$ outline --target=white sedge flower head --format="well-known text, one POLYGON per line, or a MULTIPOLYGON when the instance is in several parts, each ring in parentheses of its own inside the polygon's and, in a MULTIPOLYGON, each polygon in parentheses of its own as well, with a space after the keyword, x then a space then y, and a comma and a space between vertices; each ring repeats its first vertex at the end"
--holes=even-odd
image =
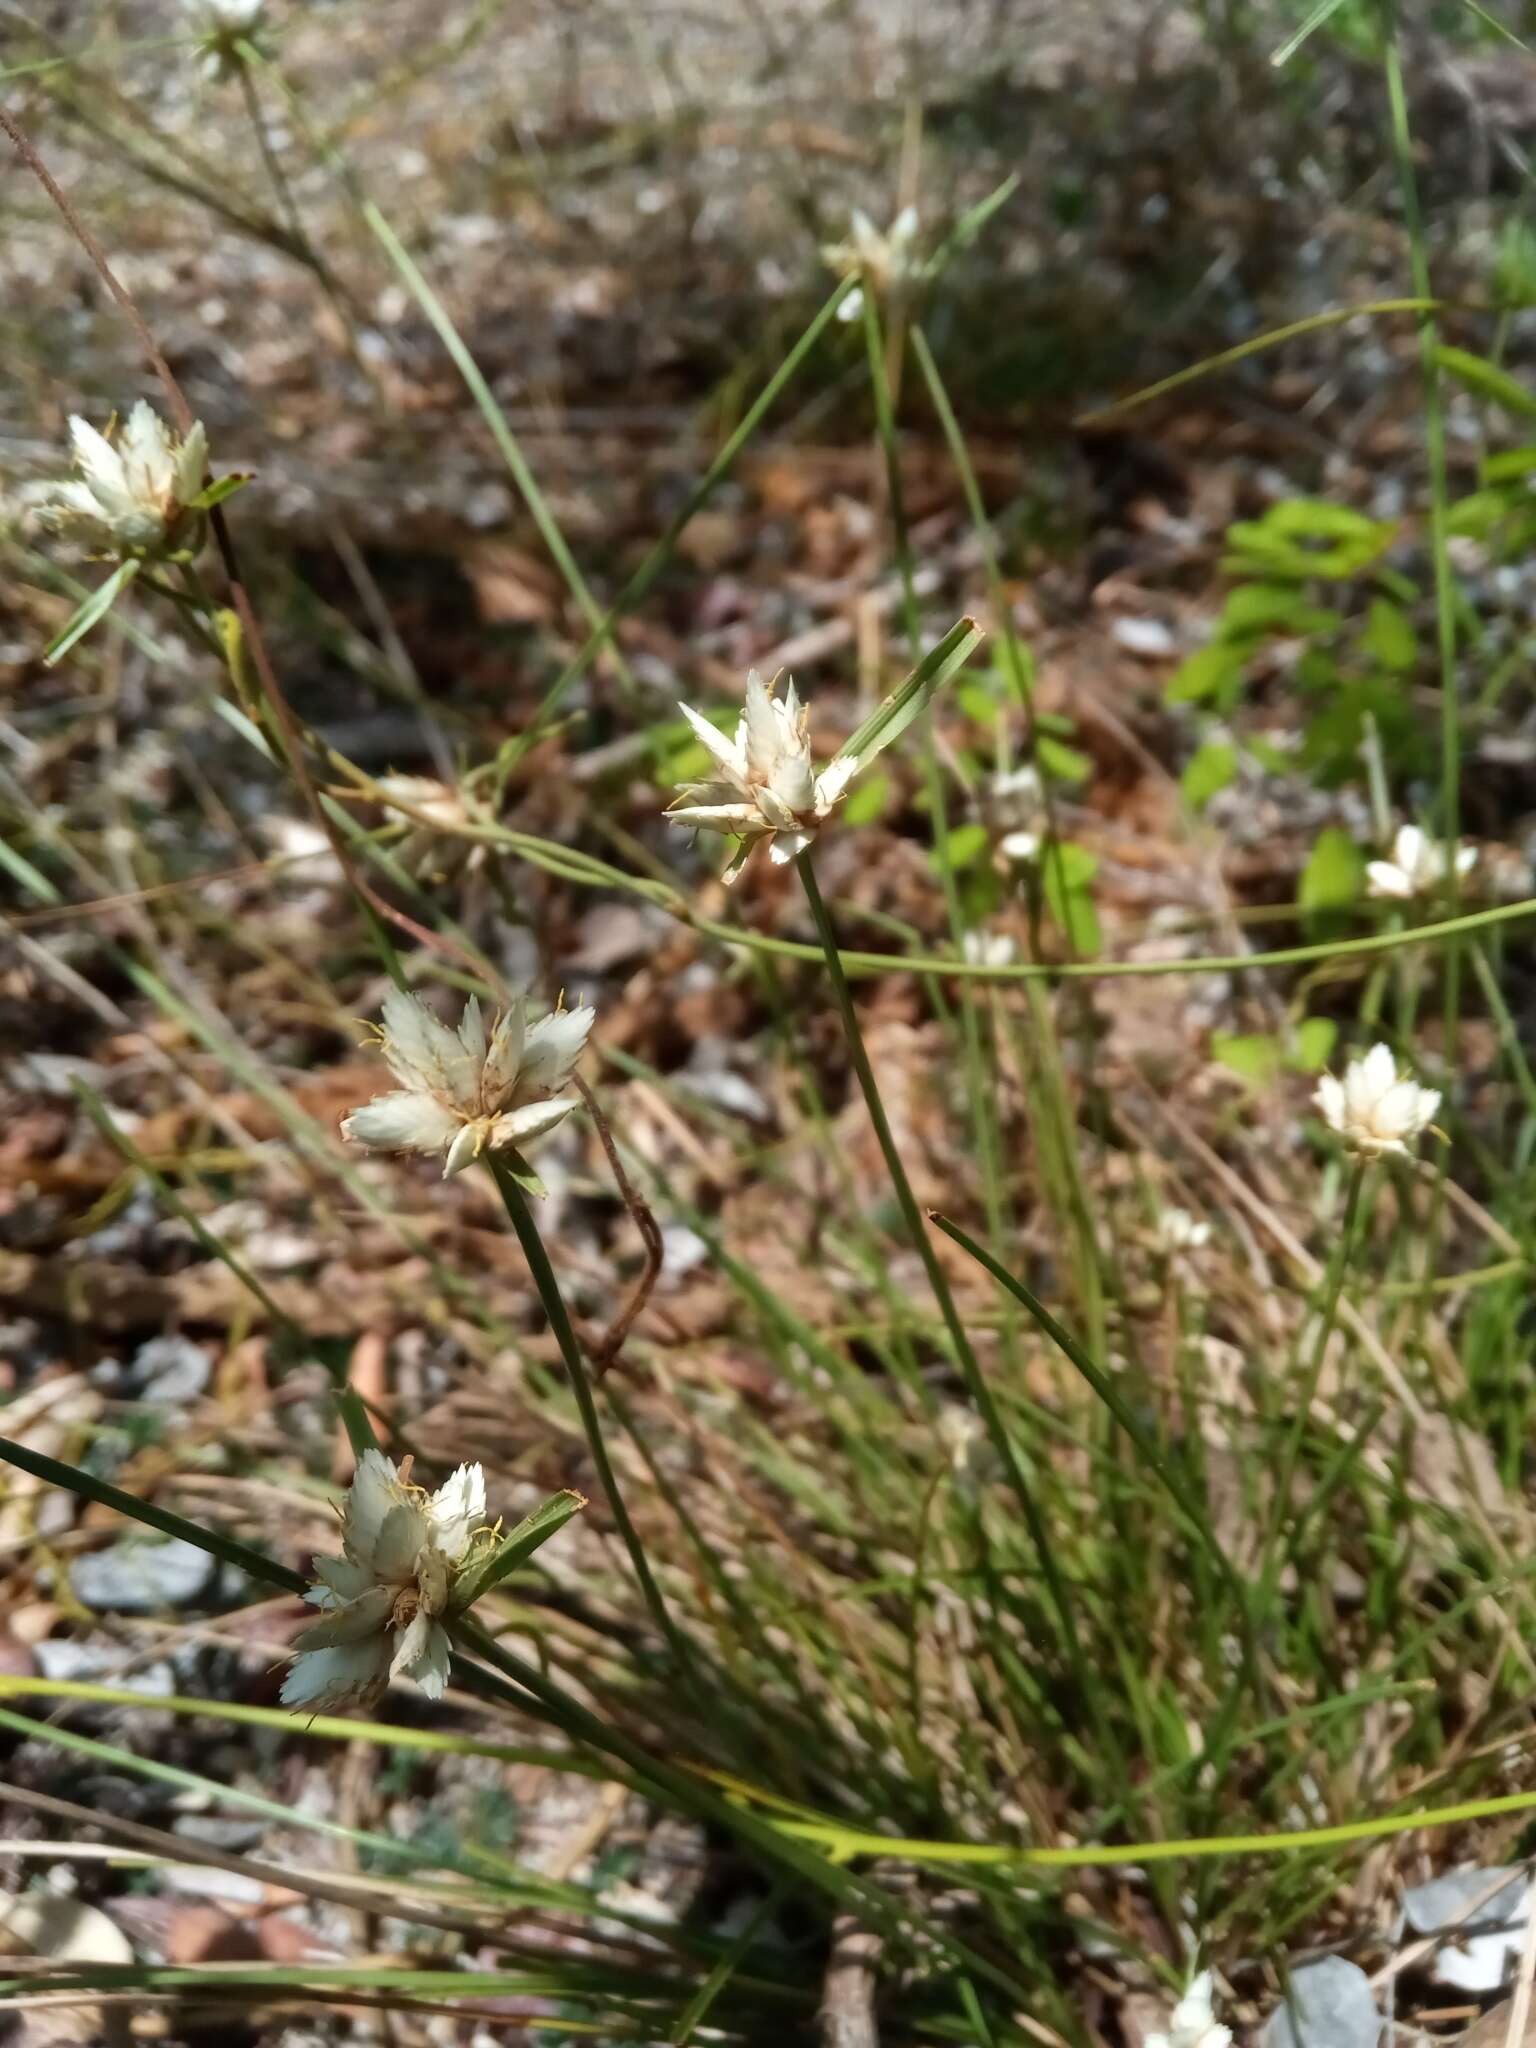
POLYGON ((1328 1124, 1354 1153, 1366 1158, 1390 1153, 1406 1154, 1411 1143, 1429 1126, 1441 1099, 1439 1092, 1422 1087, 1408 1075, 1400 1072, 1390 1047, 1380 1042, 1348 1065, 1342 1079, 1324 1074, 1313 1097, 1328 1124))
POLYGON ((255 26, 264 11, 268 0, 183 0, 184 10, 197 25, 213 30, 235 32, 246 31, 255 26))
POLYGON ((967 963, 988 967, 1000 967, 1014 965, 1019 954, 1016 942, 1009 934, 973 930, 965 933, 962 942, 962 954, 967 963))
POLYGON ((1170 1256, 1200 1248, 1209 1242, 1211 1234, 1210 1223, 1197 1219, 1186 1210, 1176 1206, 1161 1208, 1157 1218, 1156 1235, 1159 1250, 1170 1256))
MULTIPOLYGON (((1402 900, 1433 895, 1445 885, 1449 871, 1446 847, 1415 825, 1403 825, 1395 835, 1391 859, 1369 862, 1366 872, 1371 895, 1402 900)), ((1477 860, 1477 848, 1463 845, 1456 850, 1454 866, 1456 877, 1461 880, 1470 872, 1477 860)))
POLYGON ((1038 770, 1028 762, 991 775, 986 784, 990 809, 996 823, 1019 829, 1040 820, 1044 806, 1043 784, 1038 770))
POLYGON ((1000 840, 998 850, 1005 860, 1012 865, 1023 867, 1031 866, 1038 861, 1043 850, 1044 840, 1040 834, 1029 830, 1017 830, 1007 834, 1000 840))
POLYGON ((72 416, 68 426, 78 476, 52 486, 44 510, 50 524, 93 547, 124 555, 156 554, 193 537, 188 507, 202 492, 207 461, 207 434, 199 421, 182 438, 169 429, 145 401, 135 404, 115 445, 80 416, 72 416))
POLYGON ((470 998, 456 1032, 445 1025, 416 997, 395 989, 384 1000, 379 1038, 382 1054, 403 1087, 375 1098, 342 1121, 343 1135, 372 1148, 443 1155, 445 1177, 459 1172, 486 1151, 520 1147, 554 1128, 579 1102, 577 1094, 563 1092, 586 1043, 595 1013, 587 1006, 552 1012, 529 1025, 522 998, 493 1020, 488 1033, 477 999, 470 998))
POLYGON ((822 257, 829 267, 844 277, 858 276, 861 286, 840 301, 838 319, 849 323, 862 315, 863 289, 870 289, 881 299, 919 273, 915 250, 919 229, 918 209, 909 205, 899 213, 888 231, 883 234, 860 208, 852 211, 847 239, 822 247, 822 257))
POLYGON ((316 1583, 304 1597, 324 1615, 295 1639, 294 1658, 279 1695, 286 1705, 314 1710, 375 1704, 393 1677, 411 1677, 429 1698, 441 1697, 449 1673, 450 1643, 442 1618, 449 1607, 455 1579, 485 1521, 485 1482, 480 1465, 461 1465, 435 1494, 409 1483, 409 1460, 402 1471, 380 1451, 370 1448, 359 1461, 342 1513, 342 1556, 315 1556, 316 1583))
POLYGON ((808 715, 790 679, 781 698, 754 669, 748 676, 744 708, 734 739, 729 740, 686 703, 678 706, 719 769, 718 779, 682 785, 669 815, 679 824, 738 838, 741 842, 722 879, 734 881, 754 843, 766 839, 771 861, 784 865, 804 849, 838 805, 862 760, 841 752, 818 774, 813 764, 808 735, 808 715))
POLYGON ((236 43, 253 36, 260 25, 268 0, 183 0, 183 6, 194 27, 202 36, 202 65, 210 79, 228 78, 236 73, 243 61, 236 43))
POLYGON ((1145 2048, 1229 2048, 1233 2038, 1230 2028, 1215 2021, 1212 1994, 1212 1975, 1208 1970, 1196 1976, 1172 2012, 1168 2033, 1151 2033, 1146 2037, 1145 2048))

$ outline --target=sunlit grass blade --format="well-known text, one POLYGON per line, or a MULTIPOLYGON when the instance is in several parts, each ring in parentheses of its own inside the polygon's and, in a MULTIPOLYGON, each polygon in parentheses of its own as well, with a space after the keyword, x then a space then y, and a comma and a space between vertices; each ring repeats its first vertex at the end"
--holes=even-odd
POLYGON ((958 673, 985 637, 972 619, 962 617, 923 658, 903 682, 885 698, 840 749, 841 754, 859 761, 861 768, 892 743, 926 709, 940 690, 958 673))
POLYGON ((467 1565, 455 1585, 453 1605, 460 1610, 466 1609, 522 1565, 588 1504, 583 1495, 567 1490, 552 1497, 526 1517, 478 1562, 467 1565))
POLYGON ((1290 37, 1271 54, 1270 62, 1276 68, 1282 68, 1305 44, 1345 4, 1345 0, 1317 0, 1317 4, 1290 37))
POLYGON ((308 1582, 303 1575, 244 1543, 196 1523, 110 1484, 90 1473, 6 1438, 0 1438, 0 1460, 41 1480, 153 1528, 163 1534, 195 1545, 259 1581, 299 1594, 306 1590, 308 1582))
POLYGON ((1064 1354, 1115 1419, 1174 1502, 1195 1536, 1205 1545, 1220 1570, 1236 1588, 1240 1598, 1245 1596, 1202 1505, 1173 1471, 1155 1441, 1109 1377, 1021 1279, 1012 1273, 950 1218, 930 1212, 930 1221, 970 1256, 1027 1311, 1046 1336, 1064 1354))
POLYGON ((0 1727, 14 1735, 44 1743, 91 1762, 154 1781, 258 1815, 285 1828, 297 1827, 348 1842, 399 1869, 432 1865, 481 1881, 523 1876, 518 1867, 505 1857, 470 1844, 461 1849, 431 1848, 300 1811, 276 1800, 236 1785, 221 1784, 200 1774, 66 1729, 53 1722, 38 1721, 0 1707, 0 1727))
MULTIPOLYGON (((615 1775, 613 1767, 567 1751, 544 1747, 497 1743, 454 1730, 435 1730, 317 1714, 298 1720, 287 1708, 267 1708, 228 1700, 156 1694, 153 1701, 155 1712, 201 1717, 288 1734, 300 1729, 306 1739, 364 1743, 424 1755, 480 1756, 508 1764, 526 1764, 592 1779, 609 1780, 615 1775)), ((142 1709, 146 1699, 144 1692, 83 1681, 37 1678, 0 1673, 0 1700, 31 1698, 66 1700, 125 1709, 142 1709)))
MULTIPOLYGON (((592 594, 499 403, 444 306, 374 201, 364 200, 362 214, 406 286, 438 334, 476 403, 545 543, 590 629, 602 631, 603 612, 592 594)), ((615 666, 627 689, 635 689, 634 679, 616 643, 611 647, 615 666)))
POLYGON ((936 1866, 1009 1867, 1044 1869, 1133 1866, 1145 1863, 1257 1856, 1280 1856, 1373 1842, 1422 1829, 1450 1828, 1536 1810, 1536 1790, 1430 1808, 1405 1810, 1314 1828, 1056 1847, 1037 1847, 947 1842, 864 1834, 833 1821, 817 1824, 788 1820, 777 1823, 785 1834, 823 1843, 830 1852, 845 1857, 894 1857, 936 1866))
POLYGON ((52 666, 59 661, 104 618, 137 575, 142 564, 135 558, 129 558, 120 563, 103 582, 79 606, 59 632, 48 644, 43 656, 45 665, 52 666))
POLYGON ((1218 352, 1130 394, 1078 416, 1076 423, 1079 427, 1093 425, 1118 416, 1259 353, 1299 337, 1358 318, 1433 312, 1444 302, 1426 296, 1378 300, 1331 309, 1283 325, 1218 352))

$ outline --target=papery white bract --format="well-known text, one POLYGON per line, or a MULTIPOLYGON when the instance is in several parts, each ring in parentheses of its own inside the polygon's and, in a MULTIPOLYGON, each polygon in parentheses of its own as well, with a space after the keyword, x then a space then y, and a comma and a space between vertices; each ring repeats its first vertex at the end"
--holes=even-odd
POLYGON ((68 425, 78 476, 52 486, 42 511, 50 524, 90 546, 123 555, 154 555, 193 539, 195 519, 187 509, 203 490, 208 453, 203 424, 195 422, 184 438, 175 435, 144 400, 135 404, 115 445, 80 416, 72 416, 68 425))
POLYGON ((805 848, 845 795, 850 780, 878 748, 860 759, 840 752, 818 773, 813 765, 808 736, 808 715, 790 679, 782 697, 753 670, 747 680, 744 708, 734 739, 729 740, 686 703, 678 706, 719 769, 719 779, 682 785, 669 813, 676 823, 735 837, 742 842, 722 878, 733 882, 755 842, 767 840, 770 860, 783 865, 805 848))
POLYGON ((1215 2021, 1212 1996, 1212 1976, 1208 1970, 1196 1976, 1172 2012, 1168 2033, 1153 2032, 1146 2035, 1144 2048, 1230 2048, 1232 2034, 1229 2028, 1215 2021))
POLYGON ((838 274, 860 278, 860 287, 847 295, 838 306, 838 319, 849 323, 861 315, 864 288, 872 289, 880 299, 888 296, 892 289, 918 274, 920 268, 914 256, 919 224, 917 209, 908 205, 898 215, 884 235, 861 209, 853 209, 848 239, 822 247, 823 260, 838 274))
POLYGON ((1421 1087, 1411 1076, 1400 1072, 1390 1047, 1380 1042, 1348 1065, 1342 1079, 1324 1074, 1313 1097, 1329 1126, 1360 1156, 1369 1157, 1390 1153, 1405 1154, 1409 1145, 1430 1123, 1441 1100, 1439 1092, 1421 1087))
POLYGON ((286 1705, 314 1710, 375 1704, 393 1677, 412 1678, 429 1698, 441 1697, 449 1674, 450 1642, 441 1618, 449 1606, 455 1579, 485 1521, 485 1479, 480 1465, 461 1465, 434 1494, 415 1486, 383 1453, 371 1448, 360 1459, 342 1514, 342 1556, 313 1559, 318 1582, 305 1597, 324 1614, 295 1639, 294 1658, 279 1695, 286 1705))
MULTIPOLYGON (((1366 871, 1371 895, 1402 900, 1432 895, 1444 886, 1450 870, 1445 846, 1412 824, 1399 828, 1394 840, 1391 859, 1368 862, 1366 871)), ((1455 873, 1458 879, 1466 878, 1478 859, 1476 847, 1460 846, 1455 855, 1455 873)))
POLYGON ((485 1151, 519 1147, 550 1130, 578 1105, 578 1095, 562 1093, 584 1048, 595 1014, 590 1007, 553 1011, 529 1025, 524 1000, 520 998, 487 1029, 477 999, 470 998, 456 1032, 441 1023, 427 1006, 407 992, 393 990, 384 1000, 379 1041, 384 1057, 403 1086, 380 1096, 342 1120, 342 1134, 372 1148, 444 1155, 444 1177, 462 1170, 485 1151))

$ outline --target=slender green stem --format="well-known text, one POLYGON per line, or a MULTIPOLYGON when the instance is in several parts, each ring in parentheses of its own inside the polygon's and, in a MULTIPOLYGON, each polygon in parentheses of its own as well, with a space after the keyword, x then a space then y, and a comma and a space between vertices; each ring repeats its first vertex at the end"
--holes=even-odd
POLYGON ((304 1341, 304 1331, 272 1296, 264 1284, 218 1235, 212 1231, 114 1118, 102 1098, 78 1077, 73 1077, 71 1086, 99 1131, 137 1173, 152 1187, 165 1208, 189 1229, 207 1253, 223 1263, 260 1305, 276 1327, 291 1340, 304 1341))
POLYGON ((1384 54, 1392 142, 1408 238, 1414 292, 1424 304, 1417 322, 1420 341, 1425 437, 1431 495, 1431 537, 1441 689, 1441 829, 1449 850, 1447 885, 1454 911, 1458 895, 1454 853, 1459 830, 1459 699, 1456 666, 1456 594, 1449 552, 1449 501, 1445 431, 1438 358, 1439 331, 1430 286, 1426 237, 1414 166, 1413 147, 1397 37, 1395 0, 1383 0, 1384 54))
POLYGON ((831 978, 851 1058, 910 1241, 921 1259, 964 1380, 1016 1493, 1062 1632, 1063 1640, 1087 1703, 1097 1698, 1087 1677, 1075 1614, 1021 1455, 972 1348, 942 1266, 937 1257, 899 1153, 868 1056, 848 982, 841 965, 835 932, 819 889, 809 851, 801 851, 796 860, 831 978))
POLYGON ((1475 940, 1469 950, 1474 970, 1498 1030, 1500 1040, 1528 1114, 1536 1118, 1536 1080, 1521 1043, 1519 1027, 1512 1013, 1497 976, 1483 946, 1475 940))
POLYGON ((920 622, 895 423, 895 412, 875 289, 866 281, 862 296, 862 318, 876 417, 877 440, 883 452, 893 536, 902 590, 905 622, 914 662, 919 656, 920 622))
POLYGON ((229 1538, 116 1487, 90 1473, 8 1439, 0 1438, 0 1460, 42 1480, 153 1528, 174 1539, 188 1542, 231 1564, 259 1582, 271 1583, 296 1594, 305 1592, 310 1582, 302 1575, 233 1538, 229 1538))
POLYGON ((1267 1613, 1289 1545, 1282 1540, 1289 1516, 1295 1472, 1337 1318, 1344 1284, 1355 1246, 1367 1163, 1363 1157, 1353 1162, 1346 1194, 1343 1219, 1326 1277, 1322 1315, 1309 1363, 1286 1437, 1276 1479, 1266 1547, 1266 1560, 1255 1610, 1260 1617, 1267 1613))
MULTIPOLYGON (((361 208, 365 219, 443 343, 483 417, 545 545, 593 634, 602 636, 606 621, 498 401, 444 306, 375 203, 368 199, 361 208)), ((616 643, 611 648, 615 669, 625 690, 632 695, 637 685, 616 643)))
MULTIPOLYGON (((1450 556, 1450 499, 1439 359, 1439 330, 1432 302, 1418 319, 1425 442, 1430 488, 1430 528, 1440 686, 1441 732, 1440 831, 1446 843, 1446 891, 1453 922, 1460 908, 1460 885, 1456 857, 1460 826, 1460 708, 1456 653, 1457 594, 1450 556)), ((1380 0, 1391 138, 1408 238, 1414 293, 1430 300, 1427 240, 1414 163, 1413 145, 1397 35, 1396 0, 1380 0)), ((1450 938, 1443 956, 1442 1035, 1447 1083, 1453 1085, 1457 1071, 1461 952, 1457 938, 1450 938)), ((1449 1155, 1442 1156, 1425 1231, 1423 1274, 1425 1306, 1438 1257, 1449 1155)))
POLYGON ((738 454, 813 350, 853 283, 851 277, 839 283, 709 465, 706 471, 584 643, 554 681, 536 709, 523 737, 542 727, 575 682, 585 673, 603 646, 612 643, 617 622, 644 596, 669 560, 680 534, 731 468, 738 454))
MULTIPOLYGON (((915 568, 905 504, 891 371, 873 284, 866 279, 862 303, 863 325, 876 414, 877 438, 884 457, 893 538, 903 594, 903 607, 911 661, 915 664, 921 657, 921 622, 915 583, 915 568)), ((1001 1241, 1006 1210, 994 1089, 990 1084, 977 994, 968 982, 959 983, 959 1004, 968 1111, 980 1164, 989 1231, 995 1241, 1001 1241)), ((957 952, 963 955, 966 919, 950 854, 946 795, 931 711, 922 720, 924 775, 933 846, 951 938, 957 952)), ((899 365, 900 336, 898 331, 892 350, 899 365)))
POLYGON ((489 1153, 487 1161, 561 1351, 584 1432, 597 1475, 646 1603, 680 1670, 691 1670, 689 1647, 673 1619, 650 1568, 641 1540, 626 1508, 608 1452, 589 1377, 555 1275, 523 1189, 505 1163, 489 1153))
MULTIPOLYGON (((1078 959, 1056 962, 1034 960, 995 965, 948 955, 847 950, 841 956, 845 971, 859 975, 887 975, 899 972, 992 984, 1178 977, 1223 972, 1250 974, 1264 969, 1367 957, 1432 946, 1470 932, 1536 920, 1535 897, 1499 904, 1411 928, 1399 924, 1350 939, 1310 943, 1245 954, 1193 954, 1170 959, 1078 959)), ((558 843, 490 822, 470 821, 448 825, 422 817, 409 804, 391 798, 391 808, 403 816, 431 824, 445 836, 509 850, 539 868, 585 887, 618 890, 644 899, 698 933, 731 948, 805 962, 822 960, 820 945, 772 936, 698 915, 682 889, 667 882, 640 876, 558 843)), ((355 768, 351 774, 361 790, 377 786, 355 768)), ((328 757, 338 768, 348 765, 333 748, 328 757)))
POLYGON ((280 699, 253 689, 245 665, 249 654, 236 615, 218 606, 194 562, 182 564, 182 578, 192 601, 214 628, 216 641, 239 706, 267 736, 273 760, 285 767, 295 786, 329 840, 338 865, 387 974, 396 987, 404 991, 408 985, 398 951, 384 921, 359 876, 345 842, 328 816, 303 760, 301 749, 315 737, 288 714, 280 699))
POLYGON ((309 242, 291 186, 274 149, 249 67, 240 56, 235 65, 245 107, 265 172, 294 240, 308 248, 309 242))

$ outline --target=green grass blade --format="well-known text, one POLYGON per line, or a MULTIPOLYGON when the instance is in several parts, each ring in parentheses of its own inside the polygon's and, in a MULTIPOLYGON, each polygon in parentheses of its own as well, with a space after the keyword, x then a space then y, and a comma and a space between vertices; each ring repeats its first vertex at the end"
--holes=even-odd
POLYGON ((733 466, 736 458, 815 347, 856 281, 850 277, 839 283, 718 452, 701 478, 623 588, 590 637, 557 677, 535 711, 529 730, 536 731, 552 714, 571 686, 584 674, 603 645, 611 642, 617 622, 644 596, 668 562, 682 532, 733 466))
POLYGON ((310 1582, 300 1574, 252 1547, 196 1523, 116 1487, 83 1470, 5 1438, 0 1438, 0 1460, 44 1481, 199 1548, 231 1564, 259 1582, 270 1584, 290 1592, 303 1593, 310 1582))
POLYGON ((99 1131, 155 1192, 164 1207, 190 1230, 204 1250, 224 1265, 261 1306, 277 1328, 299 1339, 304 1334, 251 1270, 182 1198, 173 1186, 114 1119, 104 1100, 79 1077, 72 1077, 71 1085, 99 1131))
MULTIPOLYGON (((362 215, 443 343, 479 409, 547 547, 590 628, 597 634, 603 631, 604 616, 568 546, 506 417, 448 312, 374 201, 363 201, 362 215)), ((615 642, 612 647, 614 663, 627 690, 635 691, 634 679, 615 642)))
POLYGON ((964 665, 985 637, 972 619, 962 617, 928 653, 901 684, 884 699, 844 745, 839 754, 856 758, 861 768, 892 744, 964 665))
POLYGON ((1219 1568, 1242 1596, 1243 1590, 1204 1511, 1168 1465, 1158 1447, 1107 1374, 1024 1283, 958 1225, 940 1213, 930 1212, 930 1221, 980 1265, 1015 1300, 1023 1306, 1044 1333, 1068 1359, 1127 1435, 1148 1467, 1162 1484, 1194 1535, 1207 1547, 1219 1568))
POLYGON ((551 1497, 516 1526, 481 1562, 464 1571, 456 1583, 452 1605, 458 1611, 465 1611, 487 1592, 517 1569, 588 1504, 583 1496, 571 1489, 551 1497))
POLYGON ((85 599, 45 649, 43 659, 45 666, 52 666, 60 660, 104 618, 137 574, 141 565, 136 558, 129 558, 119 564, 97 589, 85 599))
MULTIPOLYGON (((303 1738, 343 1742, 358 1741, 411 1753, 478 1756, 513 1765, 533 1765, 604 1782, 620 1775, 609 1763, 599 1764, 570 1752, 534 1746, 495 1743, 450 1730, 430 1730, 317 1714, 298 1721, 290 1710, 188 1696, 154 1697, 153 1710, 187 1716, 205 1716, 239 1726, 250 1726, 291 1734, 301 1731, 303 1738)), ((147 1702, 143 1692, 73 1680, 55 1680, 0 1674, 0 1700, 38 1697, 141 1710, 147 1702)))
POLYGON ((1076 423, 1079 427, 1098 424, 1139 407, 1202 378, 1290 340, 1358 318, 1435 311, 1443 302, 1437 299, 1412 297, 1386 299, 1330 309, 1275 328, 1203 359, 1126 396, 1078 416, 1076 423))

